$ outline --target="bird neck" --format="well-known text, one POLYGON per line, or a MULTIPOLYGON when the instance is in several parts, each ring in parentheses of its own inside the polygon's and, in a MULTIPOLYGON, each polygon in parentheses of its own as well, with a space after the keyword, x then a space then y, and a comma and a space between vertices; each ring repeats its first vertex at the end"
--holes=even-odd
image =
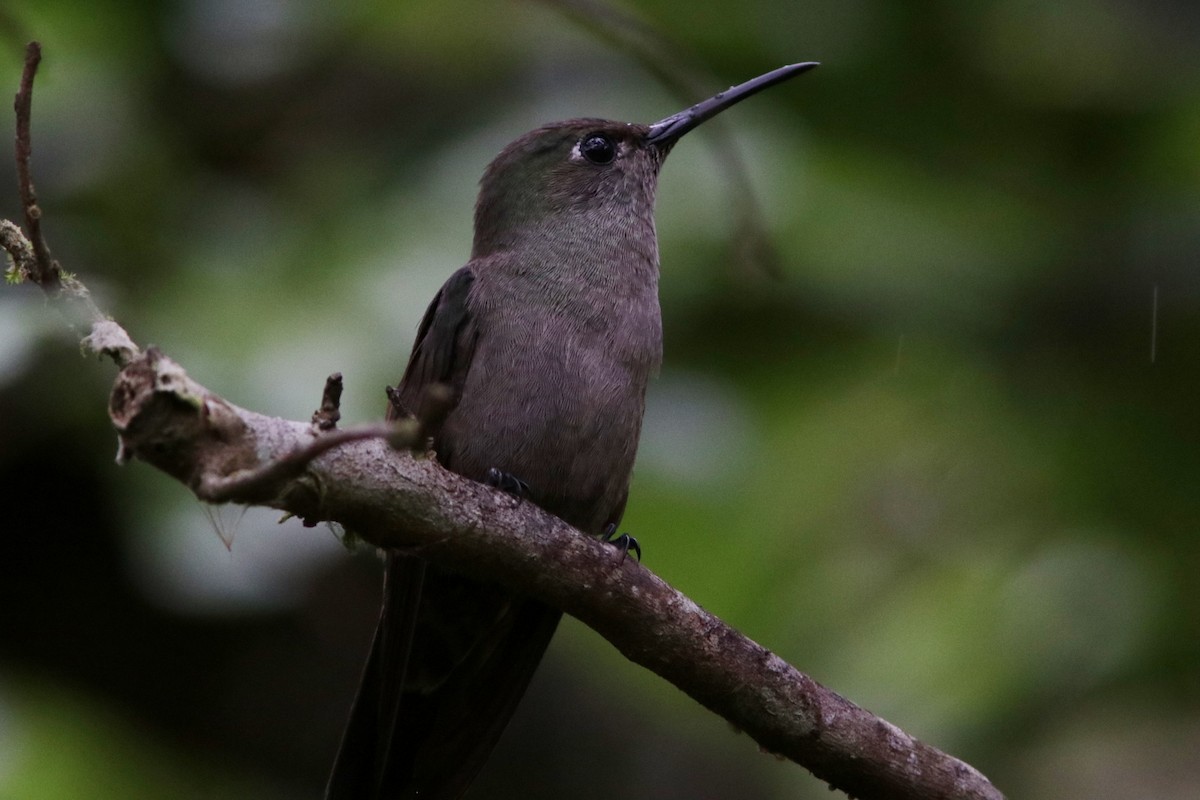
POLYGON ((652 292, 657 295, 658 271, 658 250, 652 209, 633 214, 607 214, 608 208, 569 211, 543 218, 522 220, 522 224, 507 226, 502 230, 477 228, 472 254, 472 260, 503 254, 510 263, 518 263, 529 277, 542 284, 561 285, 576 294, 591 291, 610 292, 623 296, 652 292))

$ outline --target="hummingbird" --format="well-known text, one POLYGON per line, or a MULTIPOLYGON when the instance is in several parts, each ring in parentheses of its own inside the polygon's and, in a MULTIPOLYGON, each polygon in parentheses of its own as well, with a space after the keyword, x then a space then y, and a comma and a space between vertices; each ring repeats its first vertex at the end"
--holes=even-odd
MULTIPOLYGON (((480 181, 470 261, 448 278, 423 315, 402 380, 390 393, 389 419, 413 415, 424 424, 438 462, 449 470, 526 498, 579 530, 641 555, 637 540, 616 533, 625 509, 644 412, 647 383, 660 369, 662 333, 658 293, 659 259, 654 214, 657 181, 663 161, 683 135, 745 98, 818 66, 808 61, 770 71, 650 125, 586 118, 545 125, 514 140, 491 162, 480 181)), ((524 693, 561 617, 561 611, 495 585, 469 579, 412 554, 396 550, 386 553, 382 610, 361 682, 325 793, 328 800, 448 799, 462 797, 486 760, 524 693)))

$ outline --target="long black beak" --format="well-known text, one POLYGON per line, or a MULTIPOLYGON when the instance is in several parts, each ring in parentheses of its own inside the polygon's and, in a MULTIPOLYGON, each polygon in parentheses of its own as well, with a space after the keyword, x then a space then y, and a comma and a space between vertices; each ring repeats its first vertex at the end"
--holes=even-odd
POLYGON ((785 66, 735 86, 695 105, 686 110, 679 112, 649 126, 646 142, 666 151, 683 135, 719 113, 754 94, 818 66, 819 62, 805 62, 785 66))

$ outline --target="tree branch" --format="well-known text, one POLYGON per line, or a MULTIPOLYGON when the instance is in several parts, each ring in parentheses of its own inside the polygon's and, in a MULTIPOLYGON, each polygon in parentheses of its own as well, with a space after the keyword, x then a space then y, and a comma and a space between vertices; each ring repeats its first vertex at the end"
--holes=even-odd
POLYGON ((423 443, 421 424, 414 422, 335 430, 340 380, 327 382, 321 409, 310 424, 270 417, 236 407, 192 380, 180 366, 154 347, 142 352, 121 327, 98 311, 84 286, 52 266, 37 223, 40 219, 28 169, 28 108, 37 57, 29 56, 18 100, 18 161, 25 155, 20 181, 32 243, 9 221, 0 221, 0 244, 11 256, 15 275, 36 280, 51 299, 85 311, 91 327, 83 345, 121 365, 109 402, 109 413, 119 437, 121 461, 136 457, 177 478, 205 501, 262 505, 284 510, 311 523, 334 520, 376 546, 409 550, 476 579, 491 581, 566 611, 596 630, 631 660, 655 672, 754 738, 764 749, 799 763, 819 778, 857 798, 997 800, 1003 796, 975 769, 925 744, 824 687, 707 612, 645 568, 532 505, 442 469, 431 459, 406 451, 423 443))
POLYGON ((501 584, 568 612, 597 631, 633 661, 657 673, 753 737, 764 749, 796 761, 830 784, 860 798, 1001 798, 980 772, 923 743, 822 686, 733 629, 633 561, 620 561, 612 549, 535 507, 443 469, 434 462, 397 451, 378 437, 387 430, 362 429, 366 437, 315 434, 310 424, 263 416, 234 406, 190 380, 176 363, 153 347, 119 374, 109 406, 124 456, 143 459, 189 485, 202 498, 273 506, 313 522, 332 519, 377 546, 411 550, 471 577, 501 584))

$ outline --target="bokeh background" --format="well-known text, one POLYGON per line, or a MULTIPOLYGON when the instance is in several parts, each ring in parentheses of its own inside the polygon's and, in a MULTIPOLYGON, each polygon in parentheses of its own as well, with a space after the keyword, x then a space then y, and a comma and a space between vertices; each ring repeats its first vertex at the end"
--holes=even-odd
MULTIPOLYGON (((382 414, 384 385, 399 377, 423 305, 468 255, 474 186, 486 163, 509 139, 545 121, 587 115, 651 122, 732 83, 796 59, 825 65, 726 114, 723 135, 693 133, 666 164, 658 203, 667 366, 654 387, 625 527, 643 542, 646 564, 709 609, 837 691, 980 768, 1013 798, 1193 797, 1200 780, 1200 33, 1200 6, 1165 0, 1016 1, 756 0, 741 2, 645 0, 569 14, 562 3, 419 0, 338 4, 309 0, 8 0, 0 10, 0 86, 16 91, 24 41, 37 37, 47 49, 34 100, 35 169, 52 248, 141 343, 158 343, 210 388, 256 411, 307 419, 328 373, 346 373, 345 418, 362 422, 382 414), (727 142, 734 142, 778 257, 775 272, 745 258, 745 208, 727 142), (631 39, 699 87, 691 97, 669 90, 622 41, 631 39)), ((379 567, 370 553, 348 554, 329 529, 277 523, 275 513, 203 508, 184 488, 142 464, 114 466, 115 439, 104 410, 112 366, 87 359, 32 287, 1 287, 0 329, 0 798, 301 798, 320 794, 373 626, 379 567)), ((827 798, 829 790, 798 767, 774 759, 662 681, 626 662, 592 631, 568 619, 473 796, 501 798, 827 798)), ((0 214, 18 215, 12 163, 0 157, 0 214)))

